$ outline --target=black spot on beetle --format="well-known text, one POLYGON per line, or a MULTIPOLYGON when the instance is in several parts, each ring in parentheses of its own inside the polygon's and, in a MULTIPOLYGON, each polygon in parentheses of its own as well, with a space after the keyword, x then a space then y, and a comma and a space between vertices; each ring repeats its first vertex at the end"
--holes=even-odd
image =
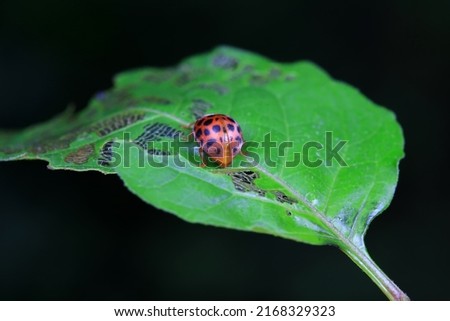
POLYGON ((213 138, 212 139, 208 139, 208 141, 206 143, 206 148, 209 148, 210 147, 217 142, 217 140, 213 138))
POLYGON ((208 136, 210 135, 210 130, 209 129, 205 129, 204 132, 205 135, 208 136))
POLYGON ((212 128, 212 130, 216 133, 220 132, 220 126, 218 125, 214 125, 212 128))
POLYGON ((206 120, 205 121, 203 125, 206 126, 210 125, 213 121, 213 120, 214 119, 210 118, 206 120))
POLYGON ((236 130, 235 129, 234 125, 230 124, 227 124, 227 126, 228 130, 232 131, 236 130))
POLYGON ((198 139, 202 134, 202 130, 200 129, 198 129, 195 134, 195 135, 198 139))
POLYGON ((241 129, 240 126, 237 126, 237 130, 240 134, 241 133, 241 129))
POLYGON ((240 143, 242 142, 242 138, 239 136, 238 136, 234 139, 240 143))

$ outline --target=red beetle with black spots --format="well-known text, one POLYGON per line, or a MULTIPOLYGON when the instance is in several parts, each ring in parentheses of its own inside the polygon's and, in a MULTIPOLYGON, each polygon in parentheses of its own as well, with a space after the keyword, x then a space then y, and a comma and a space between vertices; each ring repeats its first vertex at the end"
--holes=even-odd
POLYGON ((205 153, 215 162, 224 168, 230 164, 235 156, 241 152, 241 149, 244 142, 240 126, 235 120, 228 116, 223 114, 210 114, 200 118, 195 122, 192 133, 195 139, 200 144, 199 152, 202 159, 202 166, 204 166, 203 161, 203 153, 205 153))

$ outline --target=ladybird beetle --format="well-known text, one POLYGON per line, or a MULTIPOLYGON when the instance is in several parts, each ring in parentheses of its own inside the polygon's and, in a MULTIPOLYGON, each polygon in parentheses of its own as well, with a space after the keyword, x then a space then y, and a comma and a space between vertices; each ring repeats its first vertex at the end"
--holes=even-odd
POLYGON ((235 120, 228 116, 223 114, 209 114, 198 119, 194 124, 192 133, 195 139, 200 144, 199 152, 202 159, 202 166, 204 166, 203 161, 203 152, 207 154, 212 160, 224 168, 228 166, 236 155, 241 152, 241 148, 244 142, 240 126, 235 120))

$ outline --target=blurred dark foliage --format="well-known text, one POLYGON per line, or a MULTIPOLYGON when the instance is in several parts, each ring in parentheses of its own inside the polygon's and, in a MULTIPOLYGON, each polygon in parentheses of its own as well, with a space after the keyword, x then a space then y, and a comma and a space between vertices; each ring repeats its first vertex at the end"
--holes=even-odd
MULTIPOLYGON (((450 48, 450 1, 394 1, 361 2, 311 1, 221 1, 110 1, 2 0, 0 4, 0 128, 20 128, 47 119, 60 112, 71 102, 80 110, 95 92, 110 87, 112 75, 127 69, 144 66, 170 66, 189 55, 209 50, 220 43, 252 50, 278 61, 312 60, 336 78, 354 85, 374 101, 394 111, 403 127, 406 140, 406 157, 401 163, 400 180, 396 195, 389 209, 373 222, 365 240, 372 257, 414 300, 449 300, 449 227, 447 164, 448 83, 450 48)), ((83 173, 47 170, 43 161, 0 163, 0 299, 85 300, 215 299, 354 300, 385 299, 378 288, 343 254, 333 247, 314 247, 269 236, 188 224, 171 215, 156 210, 128 192, 118 178, 93 172, 83 173)))

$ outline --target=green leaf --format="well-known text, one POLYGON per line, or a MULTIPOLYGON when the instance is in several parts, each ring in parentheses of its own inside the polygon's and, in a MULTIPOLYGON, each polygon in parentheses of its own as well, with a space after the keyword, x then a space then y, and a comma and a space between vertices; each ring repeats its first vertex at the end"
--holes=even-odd
POLYGON ((107 173, 117 173, 131 191, 147 202, 190 222, 265 233, 315 245, 336 245, 370 276, 390 299, 407 299, 406 295, 376 266, 367 253, 363 239, 370 222, 388 206, 393 196, 398 177, 398 164, 403 155, 403 135, 393 113, 373 103, 351 86, 334 80, 312 63, 304 62, 284 64, 273 62, 255 54, 228 47, 220 47, 209 53, 188 58, 176 68, 162 69, 147 68, 117 75, 113 89, 98 94, 81 114, 74 116, 70 111, 51 121, 16 134, 0 134, 0 159, 6 160, 39 158, 47 160, 50 167, 78 170, 97 170, 107 173), (229 115, 239 122, 248 148, 246 156, 238 155, 229 168, 199 167, 194 145, 178 139, 188 137, 190 124, 204 113, 220 113, 229 115))

